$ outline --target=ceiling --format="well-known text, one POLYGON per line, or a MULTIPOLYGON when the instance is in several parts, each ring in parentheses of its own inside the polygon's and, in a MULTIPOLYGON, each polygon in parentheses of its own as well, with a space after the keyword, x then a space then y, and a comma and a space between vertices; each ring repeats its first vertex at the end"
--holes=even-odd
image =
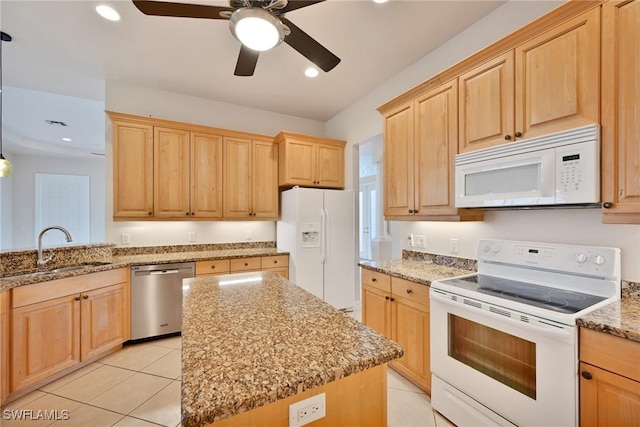
MULTIPOLYGON (((104 152, 104 114, 105 80, 158 89, 320 121, 326 121, 505 2, 503 1, 390 1, 381 5, 369 0, 330 0, 290 12, 286 17, 343 60, 336 68, 313 79, 303 76, 309 61, 285 43, 261 54, 253 77, 238 77, 233 75, 240 44, 229 32, 228 21, 148 16, 144 15, 128 0, 29 1, 21 0, 1 0, 0 5, 1 30, 13 36, 13 42, 3 44, 4 123, 6 147, 9 151, 26 152, 53 146, 57 152, 104 152), (106 21, 95 12, 95 6, 102 3, 110 4, 123 16, 119 22, 106 21), (67 127, 45 124, 47 119, 67 123, 67 127), (70 143, 61 142, 63 134, 74 140, 70 143)), ((184 2, 228 6, 227 1, 180 1, 184 2)))

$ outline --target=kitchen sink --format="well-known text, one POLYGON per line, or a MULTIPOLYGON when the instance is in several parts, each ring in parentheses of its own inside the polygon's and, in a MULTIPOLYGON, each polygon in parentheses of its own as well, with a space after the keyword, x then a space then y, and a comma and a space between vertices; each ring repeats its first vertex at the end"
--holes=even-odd
POLYGON ((39 271, 28 273, 23 273, 12 275, 7 275, 2 278, 9 279, 21 279, 37 277, 49 275, 53 274, 95 267, 111 264, 110 262, 98 262, 100 261, 90 263, 58 268, 51 270, 43 271, 39 271))

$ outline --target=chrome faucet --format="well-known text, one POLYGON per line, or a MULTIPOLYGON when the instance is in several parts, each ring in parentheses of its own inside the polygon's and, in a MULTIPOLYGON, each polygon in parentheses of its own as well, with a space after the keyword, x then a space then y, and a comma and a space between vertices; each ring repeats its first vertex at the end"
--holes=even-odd
POLYGON ((38 238, 37 259, 37 267, 41 268, 53 258, 53 254, 50 254, 47 258, 43 258, 42 247, 42 239, 45 233, 49 231, 55 229, 59 230, 65 234, 66 239, 67 243, 72 241, 72 237, 68 230, 63 227, 59 226, 50 226, 43 229, 39 234, 38 238))

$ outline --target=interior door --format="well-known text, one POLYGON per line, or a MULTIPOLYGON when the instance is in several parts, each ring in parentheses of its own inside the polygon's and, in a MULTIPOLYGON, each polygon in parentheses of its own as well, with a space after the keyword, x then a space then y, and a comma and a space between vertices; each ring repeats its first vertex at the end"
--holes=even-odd
POLYGON ((359 198, 359 231, 360 235, 359 244, 360 259, 368 260, 372 259, 372 253, 371 246, 372 240, 377 234, 376 226, 377 220, 376 203, 377 191, 375 182, 371 182, 360 185, 359 198))

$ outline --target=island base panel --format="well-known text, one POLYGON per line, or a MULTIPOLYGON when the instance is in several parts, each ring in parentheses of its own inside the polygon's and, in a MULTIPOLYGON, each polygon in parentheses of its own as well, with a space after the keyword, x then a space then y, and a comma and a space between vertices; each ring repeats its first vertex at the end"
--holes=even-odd
POLYGON ((254 426, 289 427, 289 405, 320 393, 326 393, 326 416, 308 425, 316 427, 333 427, 341 425, 364 426, 376 426, 383 427, 387 425, 387 365, 383 364, 356 374, 351 375, 340 380, 329 383, 235 416, 206 425, 211 427, 254 426))

